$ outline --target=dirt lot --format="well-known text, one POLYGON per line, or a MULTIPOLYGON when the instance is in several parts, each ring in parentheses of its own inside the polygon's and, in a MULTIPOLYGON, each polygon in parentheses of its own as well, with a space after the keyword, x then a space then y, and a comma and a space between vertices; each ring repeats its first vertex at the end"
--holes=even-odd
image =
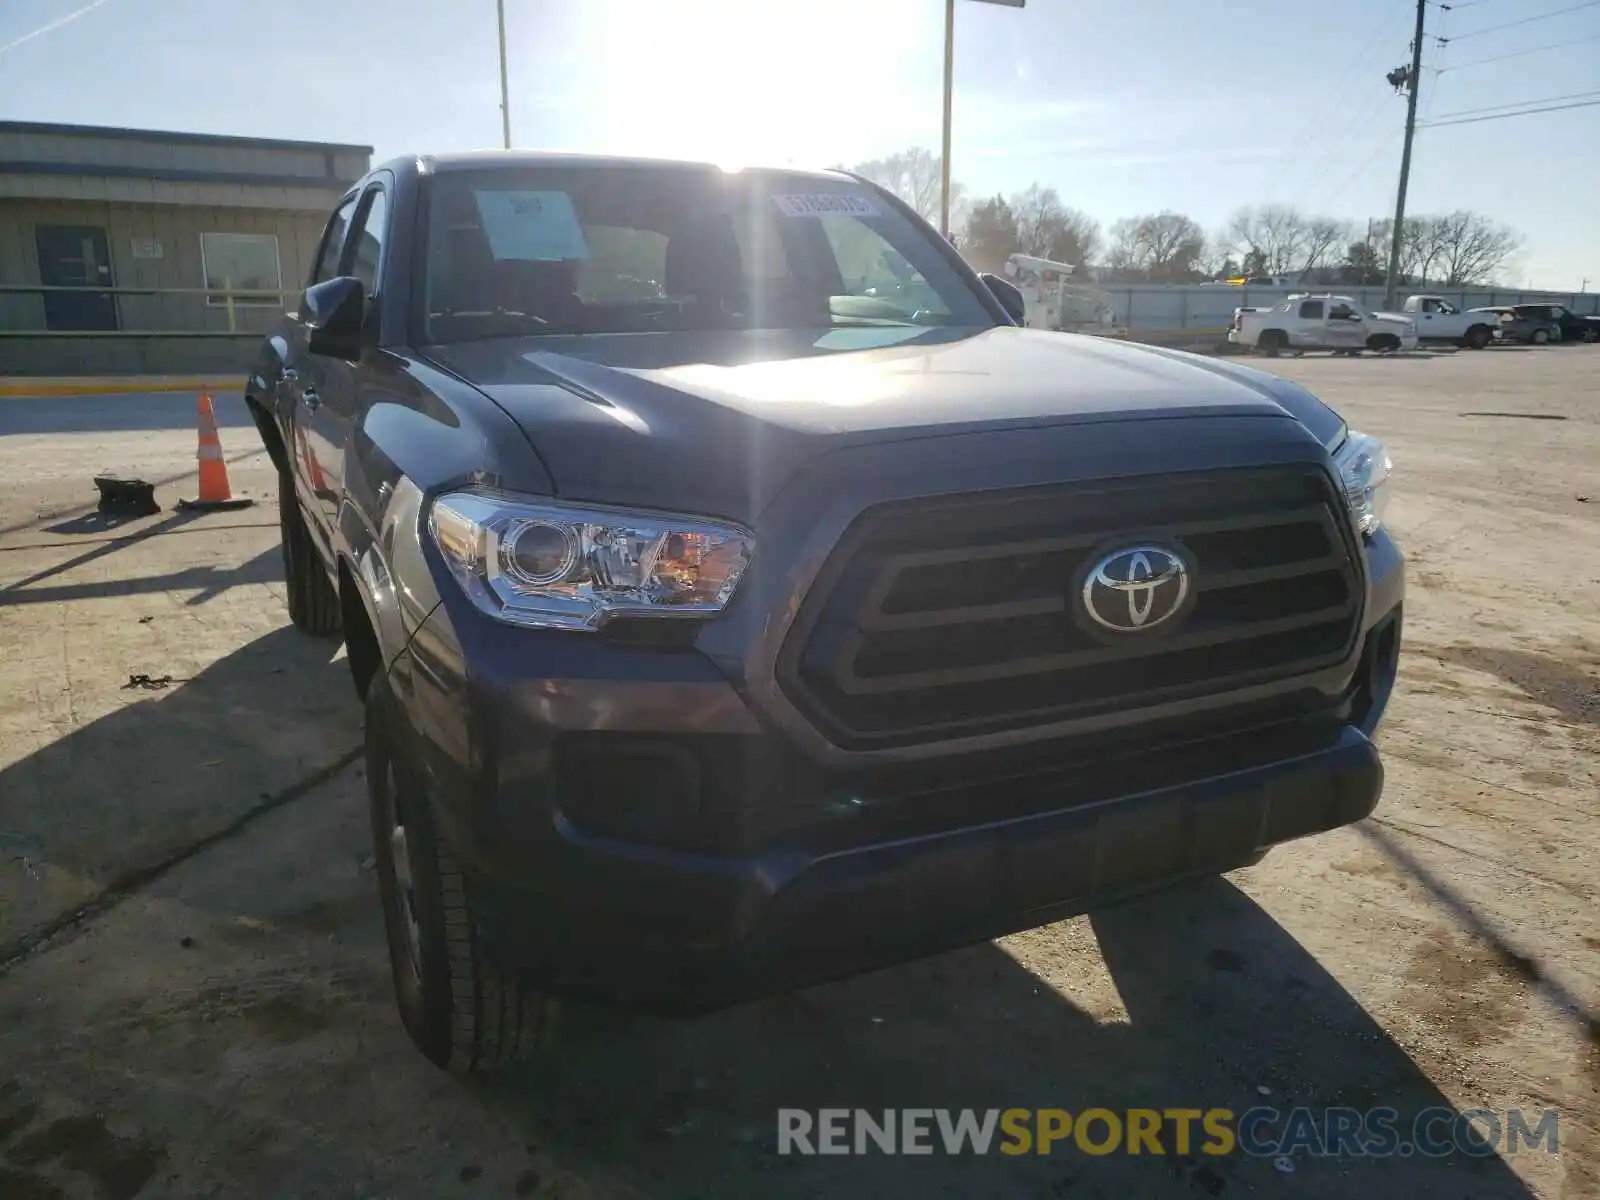
POLYGON ((1600 1197, 1600 348, 1565 348, 1275 363, 1388 442, 1398 471, 1391 523, 1412 560, 1401 689, 1381 736, 1389 771, 1385 800, 1373 821, 1280 850, 1254 869, 964 952, 692 1022, 612 1021, 596 1024, 535 1069, 470 1087, 438 1074, 405 1043, 390 1001, 359 774, 359 714, 336 651, 284 628, 271 477, 235 402, 223 410, 234 485, 262 503, 228 516, 174 517, 169 505, 194 484, 191 399, 0 400, 0 1198, 75 1196, 1023 1197, 1600 1197), (795 1158, 775 1154, 777 1107, 1233 1107, 1279 1104, 1560 1110, 1560 1154, 1363 1160, 1147 1157, 795 1158), (164 514, 111 529, 87 515, 91 475, 104 468, 162 479, 164 514))

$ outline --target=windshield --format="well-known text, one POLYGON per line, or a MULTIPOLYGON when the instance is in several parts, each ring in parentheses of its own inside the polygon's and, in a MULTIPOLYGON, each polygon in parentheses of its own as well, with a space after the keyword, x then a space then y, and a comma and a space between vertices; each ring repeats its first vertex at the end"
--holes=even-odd
POLYGON ((712 168, 595 166, 444 172, 428 184, 423 299, 423 341, 435 343, 521 335, 877 326, 988 327, 997 322, 942 254, 929 229, 907 218, 862 184, 781 173, 728 173, 712 168))

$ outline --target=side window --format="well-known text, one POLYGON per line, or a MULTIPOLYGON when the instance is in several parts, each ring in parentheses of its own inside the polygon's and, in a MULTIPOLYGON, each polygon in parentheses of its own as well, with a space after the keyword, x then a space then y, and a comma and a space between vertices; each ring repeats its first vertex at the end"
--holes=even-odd
POLYGON ((313 285, 335 277, 350 221, 357 199, 352 197, 337 208, 329 221, 324 233, 311 279, 313 285))
POLYGON ((381 187, 368 191, 365 205, 359 218, 345 256, 349 262, 344 271, 362 282, 369 296, 376 293, 378 278, 387 226, 387 199, 385 191, 381 187))
POLYGON ((1323 319, 1324 313, 1324 303, 1319 300, 1303 302, 1300 307, 1299 316, 1304 319, 1323 319))
MULTIPOLYGON (((815 218, 820 223, 846 292, 855 295, 870 295, 891 301, 907 311, 908 316, 917 311, 925 311, 940 317, 949 316, 947 307, 921 274, 877 230, 853 216, 827 212, 815 218)), ((1054 284, 1053 273, 1043 272, 1040 283, 1054 284)))
POLYGON ((1357 314, 1346 304, 1340 303, 1332 306, 1329 311, 1329 318, 1339 320, 1348 320, 1357 319, 1357 314))

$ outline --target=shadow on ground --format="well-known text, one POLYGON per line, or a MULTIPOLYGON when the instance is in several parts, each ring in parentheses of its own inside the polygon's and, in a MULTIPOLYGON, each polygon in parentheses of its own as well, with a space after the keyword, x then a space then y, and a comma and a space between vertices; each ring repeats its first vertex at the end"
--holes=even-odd
MULTIPOLYGON (((112 431, 125 432, 194 429, 197 422, 197 392, 176 392, 54 397, 0 397, 0 436, 112 431)), ((253 426, 241 394, 214 393, 214 408, 219 428, 253 426)))
POLYGON ((158 865, 349 753, 360 741, 360 714, 338 646, 283 627, 244 646, 192 676, 155 691, 128 690, 129 703, 0 771, 0 961, 91 897, 133 886, 158 865))
POLYGON ((493 1085, 495 1099, 520 1114, 537 1143, 566 1166, 622 1164, 643 1195, 662 1196, 1215 1196, 1289 1187, 1299 1196, 1531 1196, 1499 1157, 1316 1159, 1297 1153, 1292 1181, 1269 1158, 1209 1157, 1168 1144, 1162 1157, 1089 1156, 1068 1142, 1046 1157, 790 1157, 776 1154, 778 1108, 903 1108, 1191 1108, 1394 1107, 1403 1133, 1422 1110, 1451 1106, 1420 1069, 1313 958, 1259 906, 1222 878, 1107 909, 1092 918, 1093 931, 1127 1013, 1127 1022, 1098 1023, 993 944, 689 1023, 621 1022, 605 1040, 581 1039, 531 1073, 493 1085))

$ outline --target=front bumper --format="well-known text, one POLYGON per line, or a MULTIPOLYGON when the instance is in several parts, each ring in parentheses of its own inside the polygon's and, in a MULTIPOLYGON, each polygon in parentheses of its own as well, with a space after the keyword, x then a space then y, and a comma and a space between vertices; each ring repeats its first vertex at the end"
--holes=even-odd
POLYGON ((558 989, 659 1011, 695 1011, 837 978, 1063 918, 1135 892, 1242 865, 1267 847, 1363 819, 1379 802, 1383 773, 1371 737, 1394 687, 1403 594, 1403 558, 1384 531, 1367 543, 1367 611, 1362 656, 1336 708, 1288 721, 1274 703, 1220 715, 1215 737, 1189 731, 1161 748, 1107 734, 977 750, 930 761, 842 766, 810 756, 762 715, 714 661, 693 647, 641 647, 590 637, 512 628, 447 603, 426 622, 391 671, 442 833, 476 877, 489 940, 510 963, 539 972, 558 989))

